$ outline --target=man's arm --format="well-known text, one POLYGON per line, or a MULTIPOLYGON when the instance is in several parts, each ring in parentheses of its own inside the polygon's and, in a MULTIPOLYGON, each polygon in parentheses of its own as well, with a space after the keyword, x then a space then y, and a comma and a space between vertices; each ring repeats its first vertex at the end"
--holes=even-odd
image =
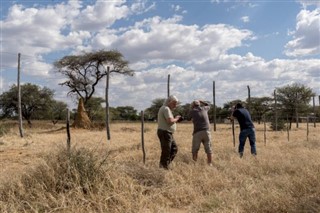
POLYGON ((173 115, 170 109, 168 108, 165 109, 165 114, 166 120, 169 125, 171 125, 177 122, 179 121, 177 120, 179 120, 181 116, 179 115, 178 115, 175 117, 173 117, 173 115))
POLYGON ((206 102, 201 100, 199 100, 200 104, 205 105, 203 106, 208 106, 210 105, 206 102))
POLYGON ((235 110, 236 110, 235 106, 233 106, 231 112, 231 114, 229 118, 232 122, 236 117, 234 115, 235 110))
POLYGON ((167 118, 167 123, 169 124, 173 124, 178 122, 181 116, 179 115, 178 114, 175 118, 171 117, 167 118))

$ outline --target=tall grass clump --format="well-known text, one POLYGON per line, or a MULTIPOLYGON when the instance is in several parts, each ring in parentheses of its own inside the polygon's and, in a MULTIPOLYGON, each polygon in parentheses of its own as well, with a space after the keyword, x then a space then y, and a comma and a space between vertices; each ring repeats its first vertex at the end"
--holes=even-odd
POLYGON ((153 198, 160 199, 156 202, 162 202, 165 206, 166 200, 163 196, 162 188, 167 184, 164 176, 165 172, 156 168, 148 169, 141 164, 115 162, 110 155, 110 151, 91 150, 87 148, 82 148, 78 149, 72 148, 69 154, 64 148, 55 153, 43 157, 43 161, 33 169, 24 172, 21 176, 0 185, 0 212, 90 212, 112 212, 116 213, 129 212, 143 212, 146 207, 151 212, 155 212, 155 209, 159 208, 153 198))
POLYGON ((4 136, 5 135, 9 132, 10 128, 9 126, 5 124, 1 124, 0 127, 0 137, 4 136))
POLYGON ((85 197, 98 190, 100 181, 106 183, 105 179, 108 168, 107 157, 102 158, 98 156, 92 151, 84 148, 78 149, 74 148, 69 152, 64 149, 59 150, 58 152, 44 157, 44 161, 33 169, 24 173, 19 180, 1 185, 0 199, 1 212, 46 212, 53 209, 67 209, 85 197))

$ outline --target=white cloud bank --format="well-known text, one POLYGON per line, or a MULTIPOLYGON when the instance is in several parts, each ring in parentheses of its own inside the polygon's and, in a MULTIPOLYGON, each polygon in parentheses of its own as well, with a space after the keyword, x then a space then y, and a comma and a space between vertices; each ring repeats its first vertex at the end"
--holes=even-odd
POLYGON ((320 55, 320 8, 311 11, 307 10, 301 10, 297 17, 297 22, 296 29, 293 33, 294 39, 288 42, 285 47, 285 55, 296 57, 310 55, 320 55))
MULTIPOLYGON (((28 79, 34 79, 38 83, 55 90, 58 98, 70 103, 66 96, 67 88, 61 88, 58 84, 60 76, 52 70, 52 62, 68 54, 101 49, 118 49, 130 61, 132 66, 137 72, 134 77, 112 75, 110 85, 110 106, 122 106, 129 105, 141 110, 150 106, 153 99, 166 97, 166 92, 167 75, 171 74, 171 93, 177 95, 183 104, 189 102, 196 98, 212 100, 212 82, 216 81, 216 104, 222 106, 225 102, 237 99, 245 99, 247 95, 247 85, 251 85, 251 96, 271 96, 274 89, 292 82, 298 82, 306 85, 314 89, 316 93, 320 93, 319 80, 320 58, 309 59, 311 55, 319 55, 320 51, 319 38, 319 9, 311 10, 302 9, 297 16, 297 22, 293 37, 284 47, 285 54, 294 58, 290 59, 275 59, 268 61, 249 52, 243 55, 228 54, 231 49, 242 47, 244 42, 248 43, 255 38, 255 32, 226 24, 188 25, 183 24, 183 16, 172 16, 168 18, 154 16, 140 19, 127 26, 113 27, 116 22, 128 20, 138 14, 156 9, 156 3, 148 4, 146 0, 134 1, 131 6, 123 1, 97 1, 92 4, 84 4, 80 1, 71 1, 50 6, 35 8, 25 8, 20 5, 13 5, 10 9, 6 18, 1 21, 2 39, 2 78, 6 81, 12 73, 9 68, 16 68, 16 57, 13 53, 20 52, 27 57, 22 61, 23 75, 28 79), (55 59, 49 58, 60 51, 63 51, 55 59), (309 57, 302 60, 296 57, 309 57)), ((100 85, 96 94, 104 98, 104 85, 100 85)), ((4 86, 10 86, 8 82, 4 86)), ((176 5, 175 10, 180 8, 176 5)))

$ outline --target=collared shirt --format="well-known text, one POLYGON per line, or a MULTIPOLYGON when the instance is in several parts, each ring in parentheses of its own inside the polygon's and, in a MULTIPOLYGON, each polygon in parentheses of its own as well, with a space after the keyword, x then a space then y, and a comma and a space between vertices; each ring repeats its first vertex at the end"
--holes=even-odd
POLYGON ((173 133, 176 131, 176 123, 170 124, 167 123, 168 118, 174 118, 171 109, 167 106, 163 106, 159 109, 158 114, 158 129, 166 130, 173 133))
POLYGON ((193 130, 193 134, 194 134, 199 131, 206 130, 210 130, 210 124, 208 114, 208 112, 210 108, 209 106, 205 106, 201 107, 200 106, 196 106, 191 110, 189 115, 192 119, 194 126, 193 124, 194 129, 193 130))

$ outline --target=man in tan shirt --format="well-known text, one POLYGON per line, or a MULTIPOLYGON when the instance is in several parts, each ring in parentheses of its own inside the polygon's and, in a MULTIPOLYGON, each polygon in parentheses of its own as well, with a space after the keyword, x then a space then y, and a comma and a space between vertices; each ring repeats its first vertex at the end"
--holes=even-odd
POLYGON ((178 151, 178 149, 175 141, 173 135, 176 130, 176 124, 179 120, 181 116, 178 116, 174 117, 172 113, 172 110, 176 108, 178 103, 178 99, 174 96, 173 95, 168 97, 163 106, 159 109, 158 114, 158 126, 157 135, 160 141, 161 147, 161 153, 160 162, 159 164, 160 168, 168 169, 170 163, 172 162, 176 155, 178 151))

